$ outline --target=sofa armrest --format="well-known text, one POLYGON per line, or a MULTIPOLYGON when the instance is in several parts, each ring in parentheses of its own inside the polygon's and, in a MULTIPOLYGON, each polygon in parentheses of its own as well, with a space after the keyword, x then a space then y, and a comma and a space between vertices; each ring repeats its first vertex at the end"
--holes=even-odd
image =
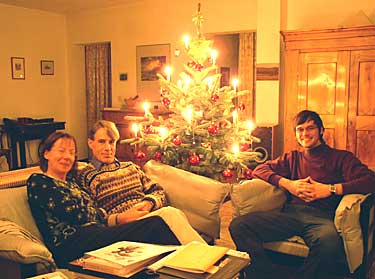
POLYGON ((147 176, 154 181, 162 186, 166 194, 169 205, 177 208, 183 211, 193 228, 199 232, 207 235, 215 239, 220 237, 220 219, 219 210, 226 196, 228 195, 230 186, 229 184, 219 182, 209 178, 198 175, 152 160, 145 164, 144 169, 147 176))
POLYGON ((374 199, 373 194, 361 195, 363 194, 348 194, 343 197, 338 207, 337 207, 334 221, 336 228, 343 240, 348 265, 351 272, 354 272, 357 267, 365 260, 367 260, 368 240, 368 229, 371 222, 372 224, 374 217, 374 199))

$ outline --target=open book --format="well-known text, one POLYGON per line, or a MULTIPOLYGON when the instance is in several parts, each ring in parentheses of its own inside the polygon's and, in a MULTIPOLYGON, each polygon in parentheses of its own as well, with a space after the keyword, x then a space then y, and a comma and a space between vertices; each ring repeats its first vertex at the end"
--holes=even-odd
POLYGON ((214 268, 214 264, 222 258, 227 252, 229 248, 217 246, 212 246, 198 242, 193 241, 185 246, 181 247, 176 251, 169 256, 162 264, 167 267, 189 272, 196 273, 203 273, 207 272, 211 273, 210 271, 215 272, 209 269, 214 268))
POLYGON ((177 246, 170 246, 151 244, 126 241, 121 241, 105 247, 85 253, 85 256, 81 259, 83 263, 81 268, 110 274, 122 277, 129 277, 145 268, 159 259, 166 253, 176 250, 177 246))

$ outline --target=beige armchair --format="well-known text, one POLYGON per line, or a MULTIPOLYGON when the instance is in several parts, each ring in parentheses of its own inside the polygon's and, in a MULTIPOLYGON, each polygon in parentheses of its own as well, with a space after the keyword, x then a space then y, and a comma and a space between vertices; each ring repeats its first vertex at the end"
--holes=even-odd
MULTIPOLYGON (((359 194, 351 194, 344 196, 336 211, 335 220, 335 224, 338 231, 343 239, 347 262, 339 264, 331 271, 335 273, 344 271, 349 269, 349 274, 339 274, 348 277, 365 279, 368 268, 370 256, 373 252, 374 245, 373 241, 374 233, 374 218, 375 198, 374 194, 363 195, 359 194)), ((242 215, 250 212, 263 211, 279 208, 283 205, 286 200, 286 196, 283 190, 279 189, 268 183, 258 179, 254 179, 240 184, 232 184, 231 195, 231 199, 234 210, 234 217, 242 215)), ((273 261, 283 264, 300 263, 308 255, 309 249, 304 242, 302 238, 296 236, 284 241, 270 242, 263 244, 273 261)))

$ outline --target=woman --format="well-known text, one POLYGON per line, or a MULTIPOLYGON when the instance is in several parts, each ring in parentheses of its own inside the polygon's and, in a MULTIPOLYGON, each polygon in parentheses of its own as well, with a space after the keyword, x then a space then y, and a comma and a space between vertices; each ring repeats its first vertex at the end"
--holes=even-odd
POLYGON ((53 132, 44 142, 39 150, 41 174, 32 174, 27 181, 28 199, 34 218, 47 246, 53 254, 58 267, 63 267, 70 261, 80 257, 87 251, 94 250, 122 240, 162 244, 180 244, 175 236, 161 218, 156 216, 125 224, 121 224, 121 213, 113 216, 106 214, 105 210, 97 208, 89 195, 79 187, 74 178, 76 171, 76 158, 77 147, 75 139, 69 134, 62 132, 53 132))

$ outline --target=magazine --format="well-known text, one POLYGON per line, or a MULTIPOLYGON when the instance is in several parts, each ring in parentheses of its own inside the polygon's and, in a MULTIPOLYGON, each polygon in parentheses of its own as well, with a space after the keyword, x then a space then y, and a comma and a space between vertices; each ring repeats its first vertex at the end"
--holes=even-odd
POLYGON ((204 272, 212 273, 216 272, 215 262, 217 262, 228 252, 229 248, 225 247, 216 246, 212 246, 198 242, 193 241, 186 245, 180 248, 176 251, 168 256, 168 258, 162 263, 166 267, 176 269, 193 273, 206 273, 204 272))
POLYGON ((121 241, 105 247, 85 253, 85 255, 82 259, 83 264, 82 265, 83 269, 87 269, 123 277, 129 277, 140 271, 149 265, 157 261, 167 253, 176 250, 178 246, 171 246, 151 244, 126 241, 121 241))

